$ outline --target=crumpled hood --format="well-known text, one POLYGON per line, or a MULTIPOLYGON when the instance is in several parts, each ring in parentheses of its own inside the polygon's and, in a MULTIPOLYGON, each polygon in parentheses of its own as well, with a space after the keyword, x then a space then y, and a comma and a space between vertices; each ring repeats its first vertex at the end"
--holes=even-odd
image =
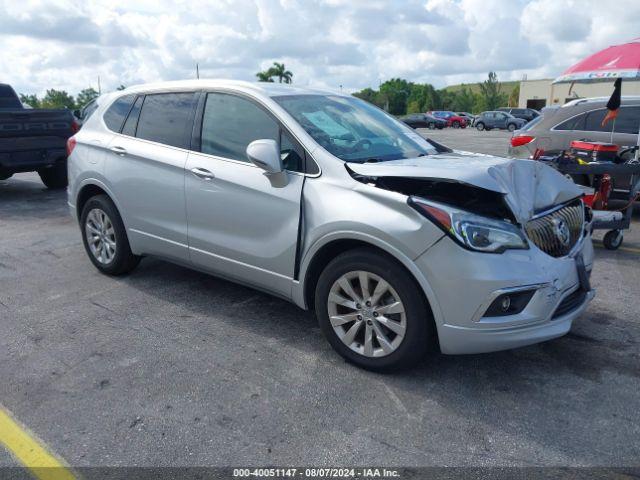
POLYGON ((581 189, 568 179, 554 169, 539 161, 503 158, 467 152, 455 151, 455 152, 377 163, 349 163, 348 168, 360 175, 376 177, 393 177, 424 178, 465 183, 481 188, 505 194, 505 199, 519 222, 523 223, 530 219, 535 213, 558 204, 567 202, 582 195, 581 189))

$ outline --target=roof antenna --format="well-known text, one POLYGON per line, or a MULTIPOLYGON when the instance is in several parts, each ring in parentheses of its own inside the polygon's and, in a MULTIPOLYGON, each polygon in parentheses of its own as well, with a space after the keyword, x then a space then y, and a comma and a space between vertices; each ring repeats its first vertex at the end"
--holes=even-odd
POLYGON ((197 79, 201 78, 199 76, 199 65, 200 64, 196 63, 196 75, 197 79))

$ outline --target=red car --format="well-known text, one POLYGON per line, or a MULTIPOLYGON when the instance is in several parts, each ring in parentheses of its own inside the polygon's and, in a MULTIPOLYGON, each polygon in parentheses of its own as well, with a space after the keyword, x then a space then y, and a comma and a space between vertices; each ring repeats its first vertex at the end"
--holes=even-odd
POLYGON ((437 118, 441 118, 447 122, 447 127, 458 128, 466 128, 467 122, 465 118, 460 116, 453 112, 449 111, 431 111, 427 113, 436 117, 437 118))

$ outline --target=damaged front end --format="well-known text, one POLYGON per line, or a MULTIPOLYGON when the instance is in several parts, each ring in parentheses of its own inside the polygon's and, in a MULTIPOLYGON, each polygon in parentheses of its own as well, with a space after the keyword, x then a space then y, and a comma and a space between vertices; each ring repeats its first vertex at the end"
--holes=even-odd
POLYGON ((373 164, 345 165, 349 173, 356 181, 406 195, 408 204, 437 226, 459 245, 470 250, 500 254, 509 249, 530 249, 527 237, 544 252, 555 257, 569 254, 583 237, 585 226, 584 208, 580 199, 582 193, 571 181, 539 162, 517 161, 457 153, 453 154, 373 164))

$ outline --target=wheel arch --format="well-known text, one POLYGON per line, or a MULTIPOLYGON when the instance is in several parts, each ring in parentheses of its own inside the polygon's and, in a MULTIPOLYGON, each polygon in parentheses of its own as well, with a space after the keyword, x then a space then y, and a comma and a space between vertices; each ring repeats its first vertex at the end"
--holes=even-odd
POLYGON ((84 206, 88 200, 94 196, 103 194, 109 197, 116 207, 124 223, 125 220, 122 214, 122 211, 116 199, 108 187, 102 182, 93 178, 89 179, 85 179, 78 188, 78 192, 75 196, 75 210, 77 219, 80 220, 84 206))
POLYGON ((321 273, 328 263, 338 255, 346 251, 357 248, 370 248, 397 261, 417 283, 423 295, 426 306, 430 309, 436 326, 442 324, 442 315, 434 293, 428 281, 412 260, 394 247, 373 236, 354 232, 336 232, 336 233, 328 235, 317 241, 309 248, 303 259, 300 272, 300 283, 294 288, 293 299, 300 307, 307 309, 313 308, 316 285, 321 273))

